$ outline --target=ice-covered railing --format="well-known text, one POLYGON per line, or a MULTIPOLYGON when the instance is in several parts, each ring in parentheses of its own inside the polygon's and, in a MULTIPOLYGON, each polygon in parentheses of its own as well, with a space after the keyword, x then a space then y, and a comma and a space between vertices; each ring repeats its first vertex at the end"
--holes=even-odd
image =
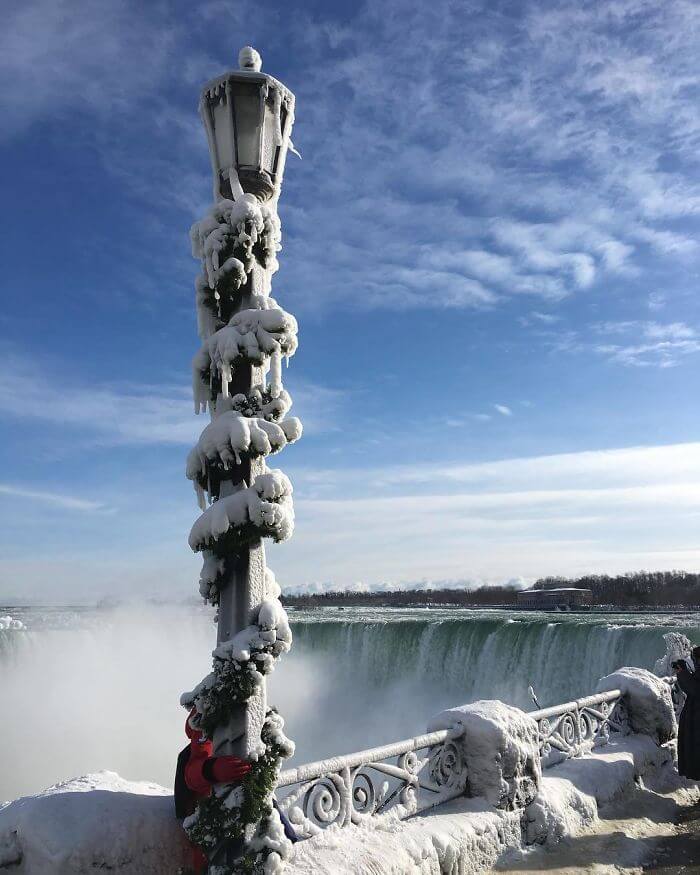
POLYGON ((287 815, 301 838, 307 838, 334 824, 341 827, 359 823, 365 818, 391 811, 401 819, 463 795, 466 789, 467 771, 460 746, 453 742, 462 735, 460 730, 440 730, 384 746, 307 764, 281 773, 277 786, 278 805, 287 815))
POLYGON ((617 689, 531 712, 528 715, 538 723, 540 757, 544 768, 568 758, 577 756, 587 750, 607 743, 611 732, 622 732, 627 730, 627 716, 621 690, 617 689))
MULTIPOLYGON (((366 818, 391 812, 399 820, 469 793, 469 778, 463 726, 450 729, 442 729, 381 747, 310 763, 282 772, 277 785, 277 803, 287 815, 301 838, 307 838, 332 825, 342 827, 360 823, 366 818)), ((531 712, 527 716, 537 724, 537 746, 541 767, 546 768, 564 760, 579 756, 608 743, 612 734, 627 734, 632 731, 627 705, 627 695, 620 689, 610 689, 582 698, 531 712)), ((674 678, 662 678, 671 688, 675 710, 679 708, 674 678)))

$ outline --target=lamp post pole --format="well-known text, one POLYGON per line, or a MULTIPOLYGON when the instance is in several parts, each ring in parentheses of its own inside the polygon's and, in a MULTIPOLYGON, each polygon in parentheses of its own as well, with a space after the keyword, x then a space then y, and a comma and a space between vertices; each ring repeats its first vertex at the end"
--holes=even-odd
POLYGON ((293 531, 292 486, 281 471, 267 469, 266 458, 301 436, 301 422, 287 415, 292 401, 282 385, 281 360, 296 351, 296 321, 270 297, 271 279, 278 266, 276 254, 281 247, 277 207, 294 114, 294 96, 277 80, 261 72, 261 57, 249 46, 239 52, 239 68, 205 84, 199 107, 207 134, 213 173, 214 205, 206 217, 192 227, 193 254, 202 260, 203 271, 195 282, 198 323, 202 347, 193 360, 193 382, 196 410, 209 409, 212 419, 188 457, 187 476, 193 481, 202 511, 190 534, 190 546, 204 556, 199 590, 207 601, 218 606, 217 646, 213 653, 213 670, 194 690, 183 695, 182 704, 194 710, 189 722, 212 740, 214 756, 235 755, 254 764, 242 788, 216 785, 212 794, 184 824, 193 842, 203 847, 217 875, 258 869, 272 853, 284 859, 289 847, 272 804, 272 794, 281 761, 294 750, 283 734, 281 717, 267 708, 265 678, 279 655, 289 649, 292 640, 286 616, 279 600, 280 590, 266 564, 263 537, 284 541, 293 531))

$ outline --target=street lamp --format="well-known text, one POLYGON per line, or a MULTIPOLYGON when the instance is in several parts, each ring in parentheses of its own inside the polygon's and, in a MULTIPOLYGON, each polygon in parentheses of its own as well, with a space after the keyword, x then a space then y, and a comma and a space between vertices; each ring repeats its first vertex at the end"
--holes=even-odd
POLYGON ((212 672, 180 701, 193 712, 189 723, 212 741, 214 757, 233 755, 250 761, 253 768, 241 787, 217 785, 183 824, 191 840, 204 850, 216 875, 230 875, 243 871, 277 871, 291 849, 272 802, 281 762, 293 752, 293 745, 284 737, 282 717, 267 706, 265 677, 292 644, 288 620, 279 599, 281 591, 267 565, 263 540, 283 541, 292 535, 294 520, 290 482, 281 471, 268 468, 266 459, 301 436, 301 422, 287 415, 292 401, 282 385, 281 359, 297 350, 297 322, 270 297, 272 274, 277 270, 280 230, 277 206, 293 120, 294 96, 282 83, 261 72, 261 56, 249 46, 239 52, 239 68, 205 84, 199 104, 208 139, 213 173, 214 206, 191 230, 193 254, 202 260, 202 270, 195 282, 198 323, 202 346, 192 362, 196 412, 208 409, 212 417, 187 459, 187 476, 193 481, 202 512, 192 528, 188 543, 204 558, 199 590, 207 602, 217 607, 217 639, 212 672))
POLYGON ((259 53, 251 47, 244 47, 239 54, 239 70, 226 73, 206 84, 201 94, 200 111, 208 137, 214 181, 214 199, 227 198, 236 200, 244 193, 253 194, 262 201, 267 201, 279 191, 294 117, 294 96, 281 82, 261 71, 262 62, 259 53))

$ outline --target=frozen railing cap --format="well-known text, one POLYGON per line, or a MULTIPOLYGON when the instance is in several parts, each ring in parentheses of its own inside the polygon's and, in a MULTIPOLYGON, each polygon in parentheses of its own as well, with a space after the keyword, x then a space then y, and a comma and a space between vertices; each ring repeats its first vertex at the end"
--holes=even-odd
POLYGON ((256 72, 260 72, 262 67, 262 60, 261 56, 257 50, 250 46, 245 46, 240 51, 238 57, 239 69, 256 72))

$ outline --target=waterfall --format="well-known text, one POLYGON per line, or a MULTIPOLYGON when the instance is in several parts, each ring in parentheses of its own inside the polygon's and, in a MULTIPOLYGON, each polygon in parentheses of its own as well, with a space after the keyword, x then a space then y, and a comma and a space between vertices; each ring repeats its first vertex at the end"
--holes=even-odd
MULTIPOLYGON (((697 614, 594 615, 448 609, 421 610, 327 609, 291 614, 295 645, 270 678, 270 701, 284 712, 290 737, 297 741, 296 763, 369 747, 420 733, 436 710, 482 698, 498 698, 526 709, 533 708, 526 690, 531 683, 544 707, 591 692, 598 678, 625 664, 651 668, 665 650, 662 634, 672 630, 686 634, 695 643, 700 643, 700 621, 697 614)), ((184 744, 184 713, 177 704, 181 687, 207 671, 212 637, 212 610, 198 607, 149 605, 108 609, 0 609, 25 623, 26 630, 0 629, 0 684, 5 702, 22 702, 22 720, 5 724, 0 761, 0 800, 39 790, 55 781, 98 769, 113 769, 129 779, 149 779, 171 786, 175 757, 184 744)))

